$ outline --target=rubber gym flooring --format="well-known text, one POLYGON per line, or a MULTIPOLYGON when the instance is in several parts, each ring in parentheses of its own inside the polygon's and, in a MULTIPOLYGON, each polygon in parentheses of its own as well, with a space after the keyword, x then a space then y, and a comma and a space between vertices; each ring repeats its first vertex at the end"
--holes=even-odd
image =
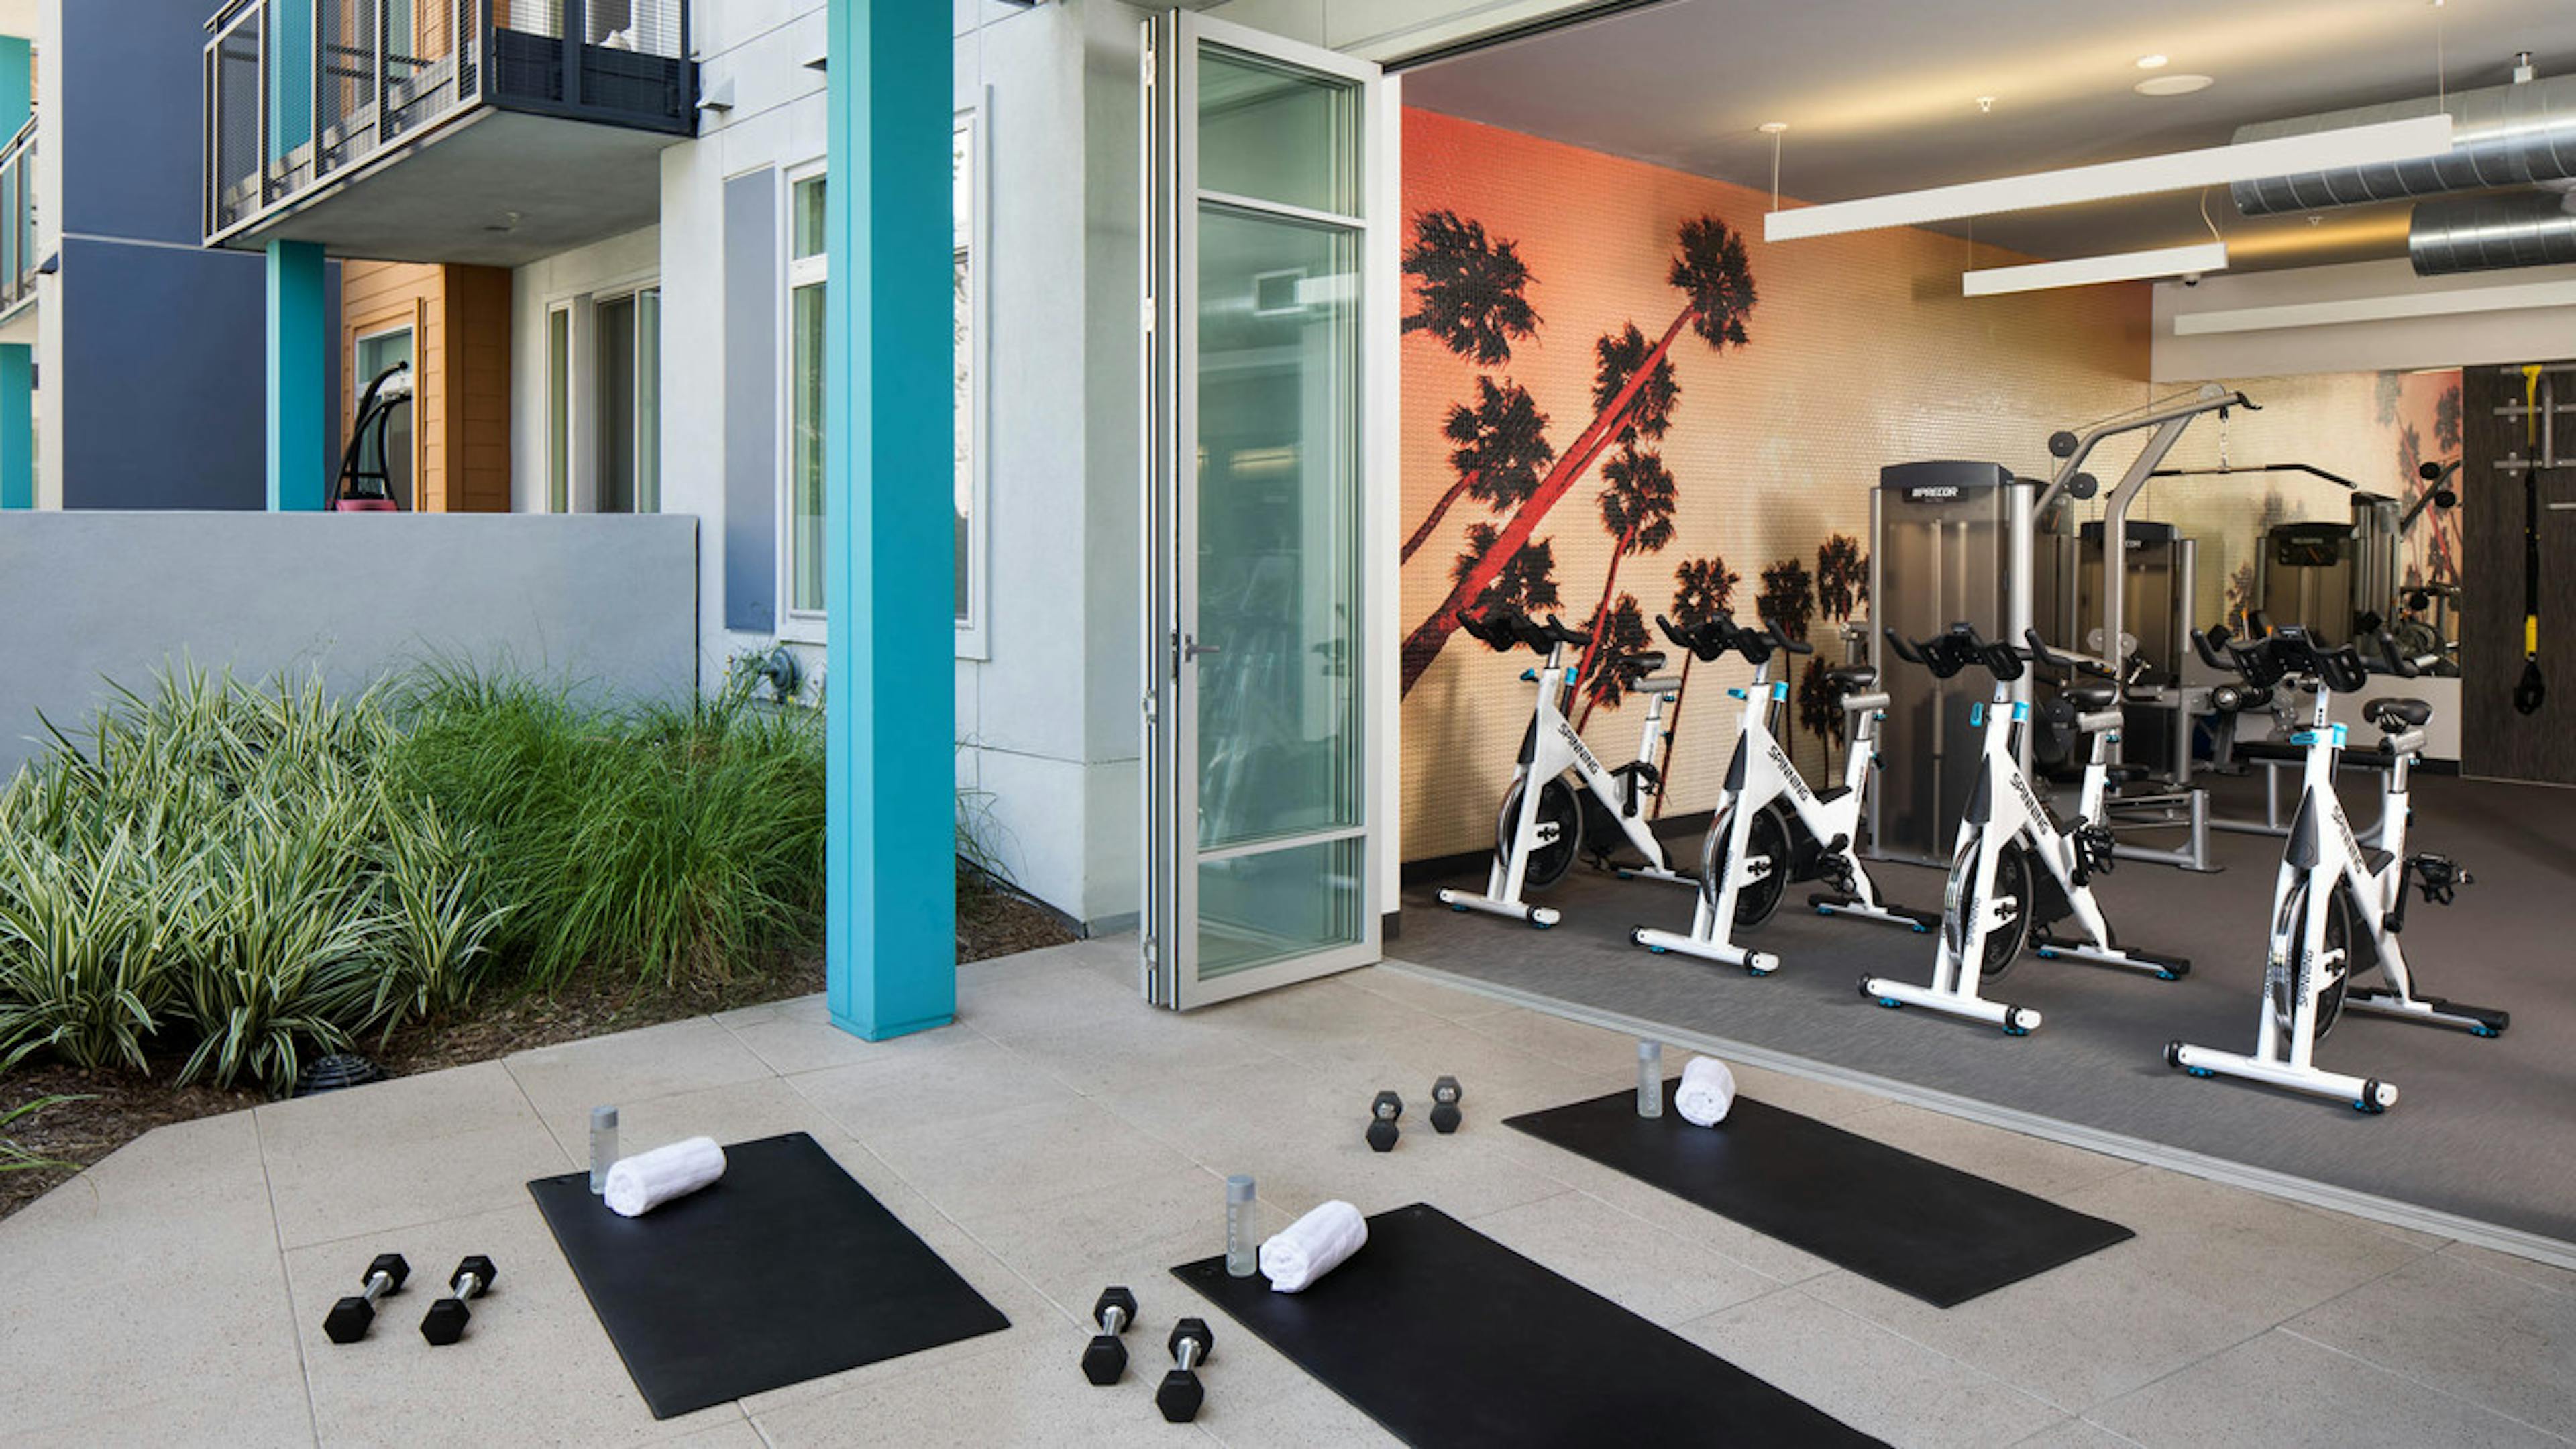
MULTIPOLYGON (((2476 879, 2448 910, 2413 901, 2404 938, 2418 991, 2511 1012, 2512 1028, 2497 1039, 2348 1012, 2317 1051, 2324 1067, 2395 1082, 2402 1100, 2383 1117, 2230 1078, 2192 1079, 2162 1061, 2169 1039, 2240 1052, 2253 1049, 2266 917, 2281 845, 2275 837, 2212 832, 2215 876, 2125 861, 2096 891, 2122 941, 2190 957, 2194 970, 2180 981, 2024 954, 1994 995, 2041 1010, 2046 1024, 2027 1038, 1915 1007, 1888 1011, 1856 994, 1863 972, 1928 982, 1933 939, 1896 928, 1806 911, 1807 885, 1794 886, 1775 918, 1748 937, 1785 960, 1770 978, 1678 954, 1655 955, 1627 941, 1633 924, 1687 928, 1691 901, 1685 888, 1577 870, 1543 897, 1565 915, 1551 931, 1440 907, 1432 892, 1443 883, 1481 889, 1484 871, 1407 886, 1396 957, 1456 975, 2576 1243, 2576 791, 2418 775, 2409 848, 2453 855, 2476 879)), ((1943 875, 1926 867, 1871 863, 1883 897, 1937 911, 1943 875)), ((2213 779, 2213 811, 2260 818, 2259 786, 2213 779)), ((2368 776, 2347 781, 2346 806, 2359 827, 2377 814, 2368 776)))

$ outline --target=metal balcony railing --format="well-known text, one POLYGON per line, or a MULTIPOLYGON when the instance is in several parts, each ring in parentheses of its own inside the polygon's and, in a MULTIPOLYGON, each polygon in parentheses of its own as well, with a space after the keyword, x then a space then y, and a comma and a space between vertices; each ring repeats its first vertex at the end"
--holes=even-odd
POLYGON ((34 296, 40 259, 36 254, 37 220, 36 176, 38 123, 33 116, 0 150, 0 313, 6 313, 34 296))
POLYGON ((205 236, 214 245, 327 182, 480 106, 681 135, 694 134, 698 79, 690 51, 691 0, 230 0, 208 20, 205 53, 205 236))

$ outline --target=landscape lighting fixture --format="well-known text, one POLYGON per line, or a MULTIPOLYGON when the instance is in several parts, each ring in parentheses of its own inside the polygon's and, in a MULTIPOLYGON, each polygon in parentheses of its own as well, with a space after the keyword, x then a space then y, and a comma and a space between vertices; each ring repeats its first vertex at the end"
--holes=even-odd
POLYGON ((1838 202, 1765 213, 1764 240, 1777 242, 2222 185, 2277 176, 2407 161, 2442 153, 2451 146, 2452 118, 2444 112, 2426 116, 1838 202))
POLYGON ((2123 281, 2194 275, 2226 269, 2228 260, 2226 246, 2218 241, 2189 245, 1965 272, 1962 277, 1962 295, 1973 297, 2123 281))

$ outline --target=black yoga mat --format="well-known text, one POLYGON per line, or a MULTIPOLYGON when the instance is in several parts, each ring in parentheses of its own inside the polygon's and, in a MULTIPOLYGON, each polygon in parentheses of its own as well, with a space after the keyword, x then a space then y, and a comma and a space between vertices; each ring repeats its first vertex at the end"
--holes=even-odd
MULTIPOLYGON (((1676 1442, 1774 1446, 1867 1446, 1878 1441, 1425 1205, 1417 1204, 1373 1215, 1365 1247, 1298 1295, 1274 1293, 1262 1277, 1231 1278, 1219 1256, 1175 1267, 1174 1275, 1390 1432, 1413 1446, 1548 1446, 1676 1442)), ((1227 1334, 1218 1326, 1206 1382, 1222 1398, 1227 1334)))
POLYGON ((1667 1081, 1662 1117, 1641 1118, 1628 1091, 1506 1119, 1506 1125, 1603 1164, 1936 1307, 1950 1307, 2133 1237, 2133 1230, 1774 1106, 1738 1095, 1727 1117, 1711 1129, 1692 1126, 1672 1106, 1679 1080, 1667 1081))
POLYGON ((636 1385, 657 1419, 1006 1328, 1008 1320, 803 1132, 727 1146, 725 1175, 717 1184, 632 1219, 617 1215, 589 1192, 586 1171, 531 1181, 528 1188, 636 1385))

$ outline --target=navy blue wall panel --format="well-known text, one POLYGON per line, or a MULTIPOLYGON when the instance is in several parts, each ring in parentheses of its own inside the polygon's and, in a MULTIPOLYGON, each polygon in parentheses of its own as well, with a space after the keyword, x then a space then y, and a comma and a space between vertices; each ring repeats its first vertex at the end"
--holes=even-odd
POLYGON ((45 158, 63 179, 63 232, 133 237, 193 246, 202 241, 204 22, 216 7, 212 0, 70 0, 62 5, 61 94, 42 97, 45 107, 63 107, 63 156, 45 158))
MULTIPOLYGON (((39 385, 63 388, 63 438, 45 443, 62 449, 65 506, 75 508, 261 508, 265 502, 265 281, 260 255, 66 239, 58 296, 66 321, 61 359, 39 385)), ((314 339, 335 360, 325 377, 337 394, 337 350, 328 336, 314 339)), ((332 267, 326 315, 337 316, 337 266, 332 267)), ((335 406, 324 413, 337 430, 335 406)))

